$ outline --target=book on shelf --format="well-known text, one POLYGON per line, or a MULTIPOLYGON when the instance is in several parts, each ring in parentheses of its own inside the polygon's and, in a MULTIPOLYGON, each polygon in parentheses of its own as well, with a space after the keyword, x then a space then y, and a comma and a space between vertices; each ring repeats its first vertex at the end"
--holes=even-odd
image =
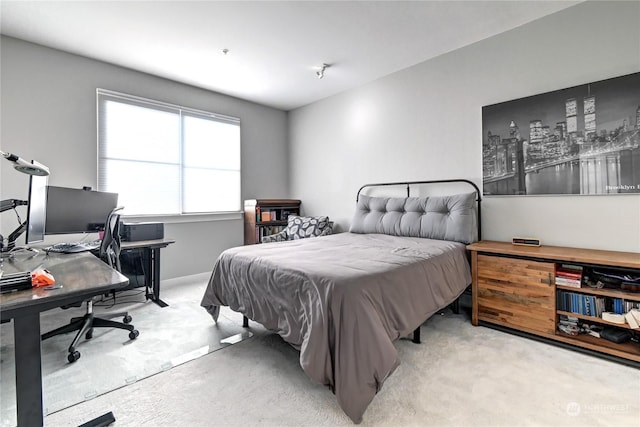
POLYGON ((561 263, 558 268, 564 271, 575 272, 582 273, 583 269, 584 268, 580 265, 571 264, 567 263, 561 263))
POLYGON ((640 292, 640 282, 628 281, 622 281, 621 286, 620 284, 621 289, 633 292, 640 292))
POLYGON ((556 270, 556 277, 568 278, 572 279, 576 279, 580 280, 582 277, 582 273, 578 273, 560 270, 556 270))
POLYGON ((555 281, 557 285, 559 285, 577 288, 581 287, 583 268, 580 266, 569 264, 560 264, 556 266, 555 277, 555 281))
POLYGON ((581 281, 576 279, 562 277, 556 276, 555 281, 556 284, 559 285, 577 288, 581 288, 581 281))
POLYGON ((602 319, 609 322, 623 325, 627 323, 624 315, 622 314, 610 312, 603 312, 602 315, 602 319))
POLYGON ((569 277, 581 277, 583 272, 583 267, 581 266, 569 264, 560 264, 556 266, 556 275, 561 275, 569 277))
POLYGON ((269 211, 262 211, 261 214, 260 219, 262 222, 266 222, 271 221, 271 212, 269 211))
POLYGON ((613 298, 613 311, 617 314, 624 314, 627 310, 624 309, 624 300, 621 298, 613 298))
POLYGON ((625 319, 627 323, 631 329, 639 329, 640 325, 636 317, 633 313, 633 310, 628 312, 625 315, 625 319))
POLYGON ((605 310, 606 301, 604 297, 597 296, 558 290, 556 301, 558 310, 574 313, 587 316, 600 317, 605 310))

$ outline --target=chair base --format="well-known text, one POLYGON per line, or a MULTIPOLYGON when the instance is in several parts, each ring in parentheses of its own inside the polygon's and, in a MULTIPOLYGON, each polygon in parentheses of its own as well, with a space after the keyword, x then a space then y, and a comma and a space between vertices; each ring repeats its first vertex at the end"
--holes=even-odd
POLYGON ((81 317, 72 318, 69 324, 60 327, 41 335, 41 340, 45 340, 51 337, 76 331, 78 331, 76 335, 68 349, 68 359, 70 363, 74 362, 80 357, 80 353, 75 349, 83 335, 87 339, 91 339, 93 335, 93 328, 115 328, 129 331, 129 338, 133 340, 137 338, 139 333, 133 325, 129 324, 131 317, 125 312, 109 314, 109 318, 118 317, 123 317, 123 323, 97 317, 91 312, 81 317))

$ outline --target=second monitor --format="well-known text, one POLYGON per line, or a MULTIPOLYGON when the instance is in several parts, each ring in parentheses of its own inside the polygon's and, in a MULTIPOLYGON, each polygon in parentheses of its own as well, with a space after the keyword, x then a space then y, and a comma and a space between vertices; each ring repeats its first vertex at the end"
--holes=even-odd
POLYGON ((47 200, 45 234, 69 234, 99 232, 104 229, 105 222, 110 212, 117 207, 118 193, 103 192, 63 187, 47 186, 47 200))

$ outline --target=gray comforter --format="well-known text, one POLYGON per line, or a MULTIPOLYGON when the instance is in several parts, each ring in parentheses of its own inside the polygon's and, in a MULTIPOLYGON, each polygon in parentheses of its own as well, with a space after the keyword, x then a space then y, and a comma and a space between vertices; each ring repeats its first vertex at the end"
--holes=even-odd
POLYGON ((356 423, 360 423, 364 412, 386 379, 400 363, 393 341, 409 334, 435 312, 451 303, 463 292, 471 280, 464 244, 447 241, 373 234, 340 233, 330 236, 239 247, 224 251, 216 262, 201 304, 217 319, 219 306, 224 305, 264 325, 300 351, 300 364, 311 380, 332 388, 343 411, 356 423))

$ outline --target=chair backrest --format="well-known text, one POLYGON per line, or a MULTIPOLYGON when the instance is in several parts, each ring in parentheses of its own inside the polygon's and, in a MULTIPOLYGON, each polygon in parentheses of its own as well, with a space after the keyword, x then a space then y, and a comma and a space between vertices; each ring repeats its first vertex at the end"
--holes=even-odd
POLYGON ((122 207, 117 207, 110 212, 105 223, 105 229, 100 248, 99 255, 101 259, 112 267, 121 272, 120 259, 120 250, 121 246, 120 239, 120 214, 116 213, 124 208, 122 207))

